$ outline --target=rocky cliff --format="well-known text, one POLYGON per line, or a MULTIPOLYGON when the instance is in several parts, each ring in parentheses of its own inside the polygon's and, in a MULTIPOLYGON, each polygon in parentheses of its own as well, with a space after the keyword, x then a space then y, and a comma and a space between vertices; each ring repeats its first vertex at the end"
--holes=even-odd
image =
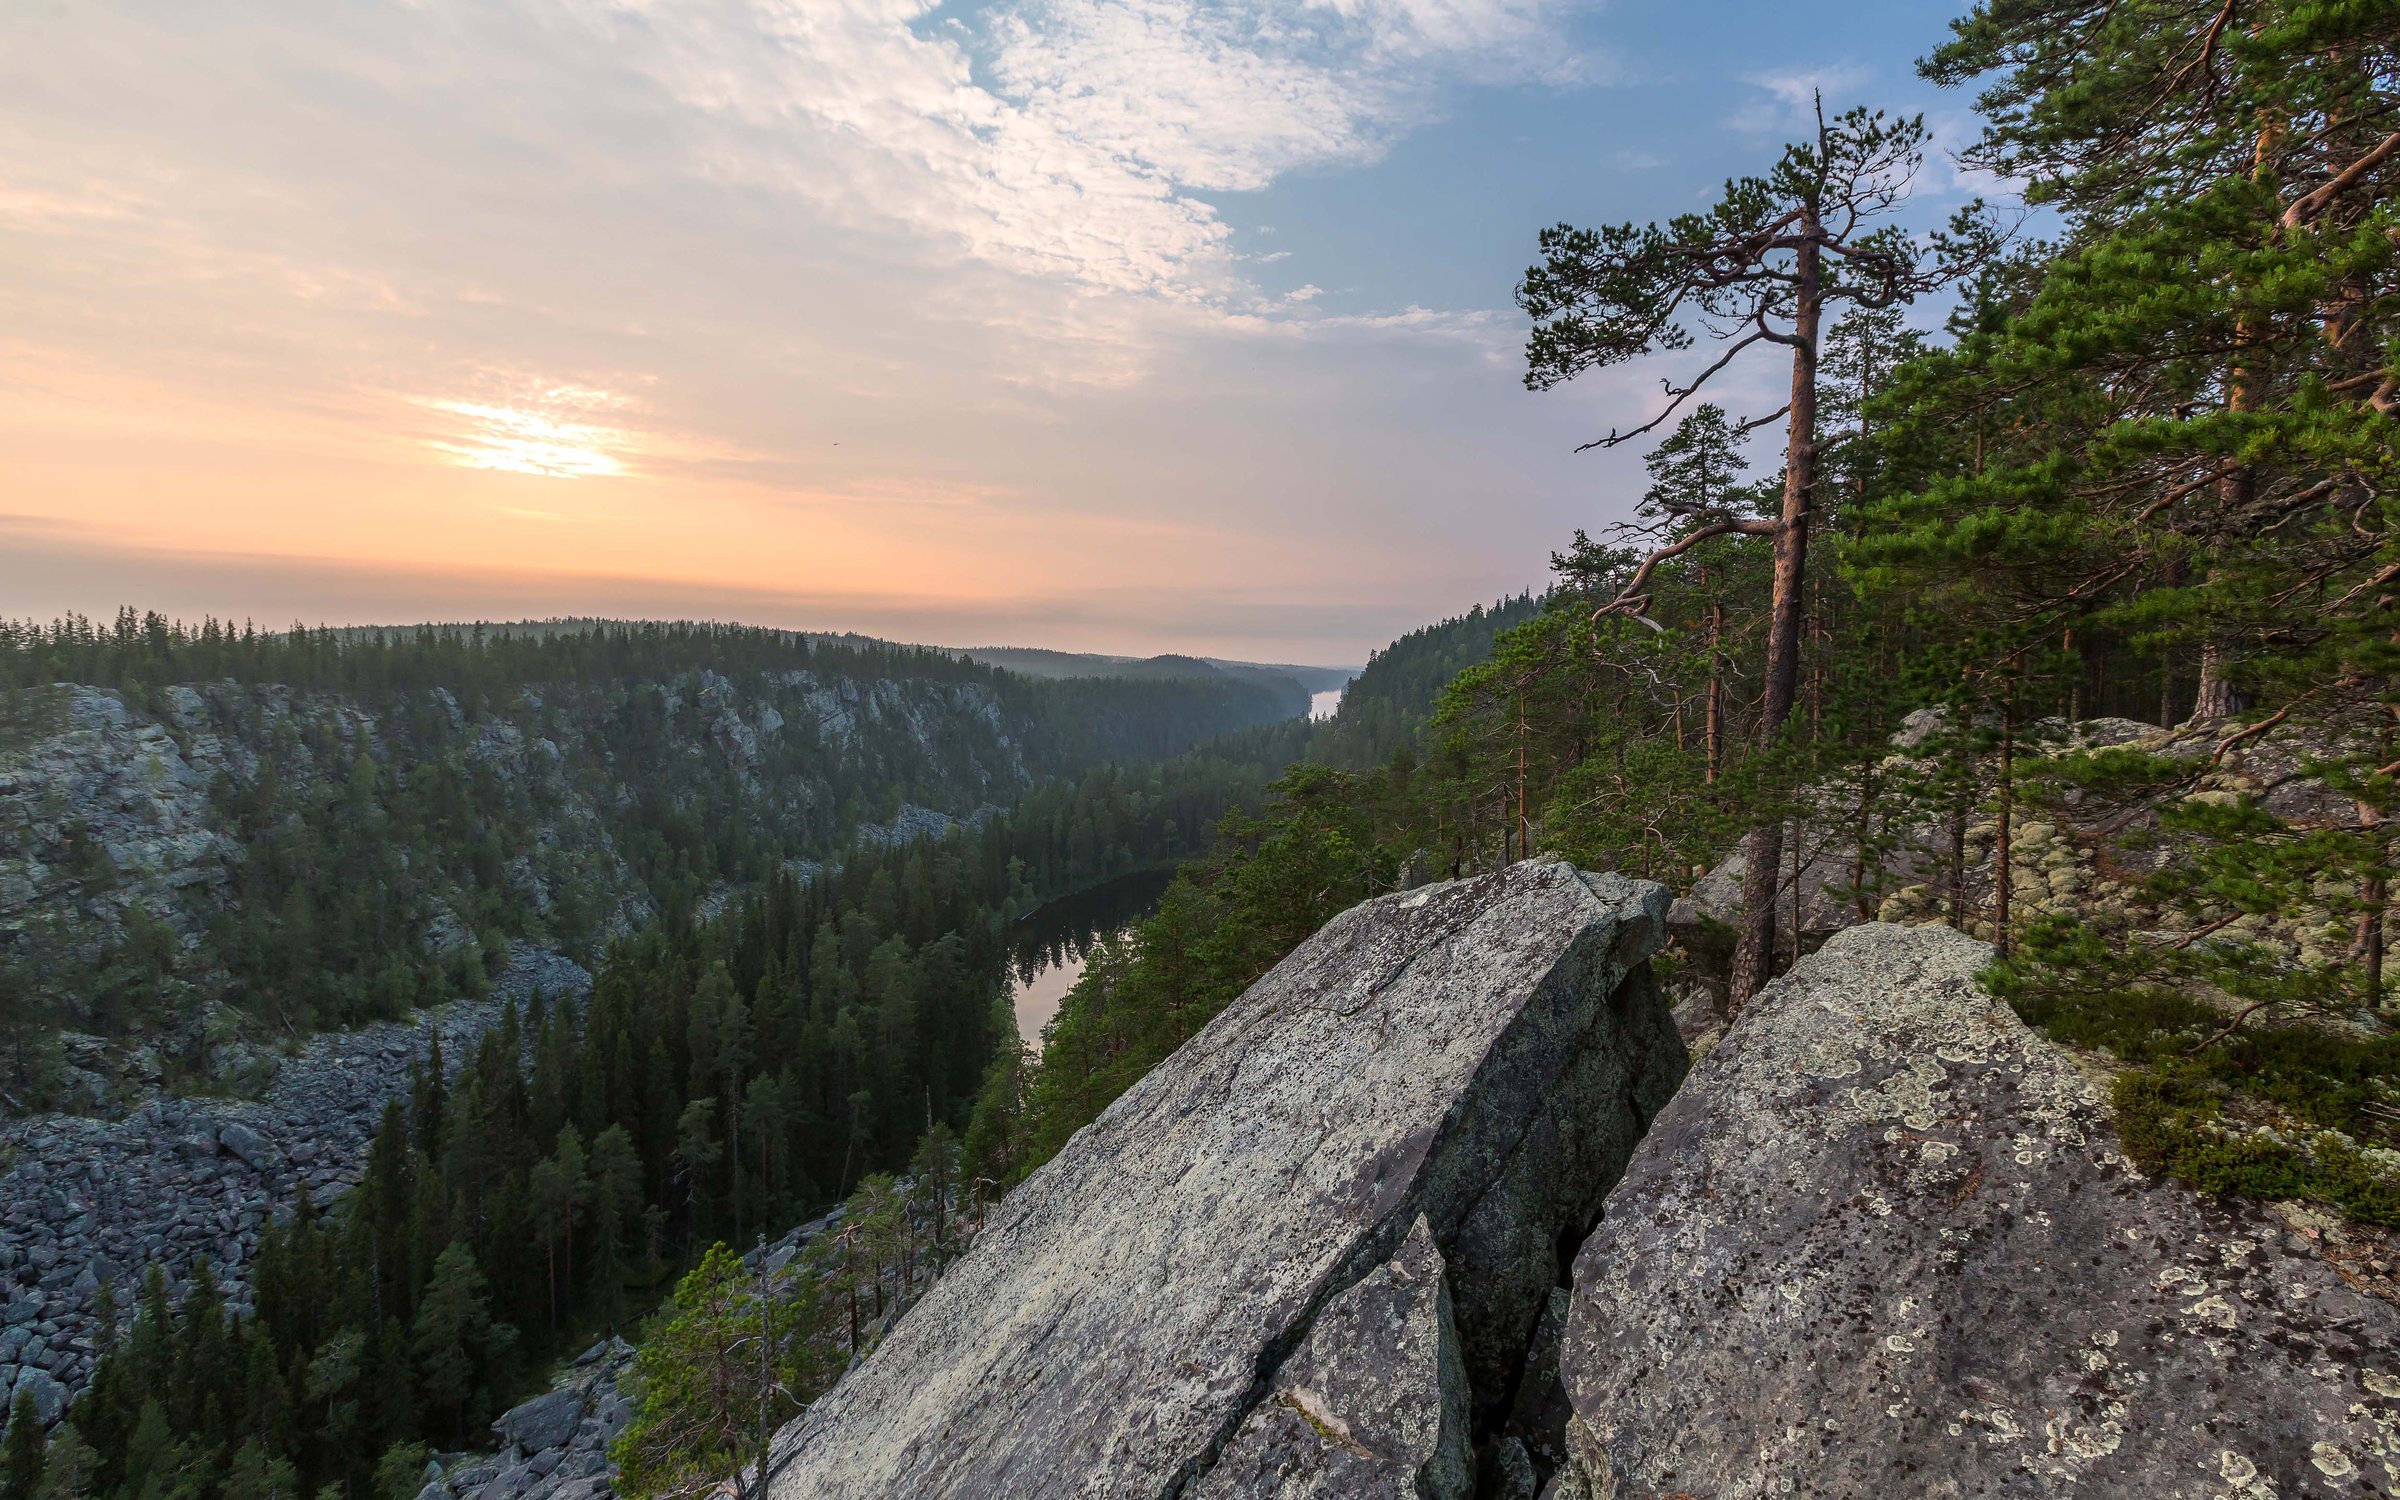
POLYGON ((441 686, 364 697, 223 682, 123 691, 68 685, 38 690, 0 754, 0 958, 15 957, 62 1006, 67 1024, 104 1027, 116 979, 107 970, 145 925, 164 930, 189 961, 168 966, 202 1001, 240 986, 244 947, 259 933, 328 922, 335 891, 312 891, 307 911, 285 913, 293 887, 282 865, 358 863, 381 841, 398 857, 367 871, 401 933, 391 948, 433 974, 482 957, 494 932, 580 946, 638 922, 652 910, 652 868, 701 835, 822 856, 851 836, 890 836, 864 814, 902 787, 942 804, 929 810, 903 802, 893 826, 917 829, 1012 797, 1034 774, 997 696, 981 683, 844 677, 795 670, 737 681, 703 670, 669 683, 530 686, 506 700, 470 708, 441 686), (230 913, 272 901, 239 938, 219 931, 230 913))
POLYGON ((1840 935, 1760 997, 1672 1095, 1685 1058, 1645 964, 1663 930, 1663 890, 1547 864, 1370 901, 1327 927, 1101 1117, 1010 1199, 971 1252, 870 1356, 775 1443, 775 1496, 1410 1496, 1425 1500, 1713 1500, 1772 1495, 2353 1496, 2400 1490, 2400 1311, 2355 1287, 2277 1220, 2143 1177, 2123 1156, 2093 1077, 1978 988, 1988 949, 1949 930, 1867 925, 1840 935))
POLYGON ((1657 1120, 1578 1255, 1557 1367, 1566 1399, 1558 1498, 1943 1495, 2300 1496, 2391 1494, 2400 1483, 2400 1310, 2355 1289, 2278 1220, 2142 1176, 2124 1157, 2095 1077, 1978 988, 1989 948, 1948 930, 1872 925, 1846 931, 1755 1000, 1657 1120))

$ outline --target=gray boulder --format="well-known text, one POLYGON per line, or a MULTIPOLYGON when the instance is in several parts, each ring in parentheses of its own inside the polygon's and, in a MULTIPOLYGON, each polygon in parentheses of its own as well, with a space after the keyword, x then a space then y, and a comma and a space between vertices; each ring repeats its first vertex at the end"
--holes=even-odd
POLYGON ((218 1126, 216 1145, 221 1151, 234 1157, 254 1170, 267 1170, 276 1164, 274 1153, 260 1132, 246 1123, 231 1119, 218 1126))
POLYGON ((493 1422, 492 1429, 502 1442, 528 1454, 564 1446, 574 1435, 585 1412, 584 1394, 578 1389, 567 1388, 552 1391, 510 1409, 493 1422))
POLYGON ((1468 1390, 1441 1256, 1428 1223, 1421 1217, 1393 1259, 1326 1304, 1301 1347, 1278 1371, 1270 1397, 1255 1407, 1195 1492, 1195 1500, 1464 1500, 1474 1480, 1468 1390))
POLYGON ((1754 1001, 1657 1120, 1579 1254, 1559 1366, 1568 1404, 1558 1496, 1942 1496, 2281 1497, 2388 1494, 2400 1485, 2400 1310, 2355 1291, 2274 1221, 2145 1177, 2123 1155, 2095 1080, 1978 987, 1990 949, 1946 929, 1873 925, 1842 933, 1754 1001))
MULTIPOLYGON (((974 1246, 871 1354, 776 1441, 776 1500, 854 1497, 1135 1497, 1186 1494, 1276 1387, 1279 1367, 1327 1308, 1393 1258, 1420 1217, 1448 1268, 1459 1356, 1477 1407, 1505 1402, 1522 1348, 1559 1273, 1557 1245, 1582 1233, 1646 1123, 1680 1078, 1684 1054, 1645 961, 1662 940, 1666 895, 1659 886, 1526 863, 1498 873, 1373 900, 1335 919, 1109 1108, 1001 1205, 974 1246)), ((1411 1432, 1447 1428, 1439 1414, 1390 1414, 1411 1432)))
POLYGON ((45 1428, 55 1425, 62 1417, 68 1404, 69 1394, 65 1386, 43 1369, 29 1365, 20 1370, 12 1397, 30 1394, 36 1417, 45 1428))

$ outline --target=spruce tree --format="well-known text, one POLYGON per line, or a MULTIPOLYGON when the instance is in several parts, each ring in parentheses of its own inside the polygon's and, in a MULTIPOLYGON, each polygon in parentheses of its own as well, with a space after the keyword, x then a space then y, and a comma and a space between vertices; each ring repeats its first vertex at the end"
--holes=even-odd
POLYGON ((35 1500, 44 1476, 47 1443, 30 1387, 20 1387, 10 1408, 5 1438, 0 1441, 0 1500, 35 1500))

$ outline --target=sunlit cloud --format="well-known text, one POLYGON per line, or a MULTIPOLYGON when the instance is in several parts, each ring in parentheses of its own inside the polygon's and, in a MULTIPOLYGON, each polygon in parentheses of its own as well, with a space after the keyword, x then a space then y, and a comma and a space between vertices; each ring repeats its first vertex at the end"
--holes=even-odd
POLYGON ((570 479, 620 476, 627 472, 625 460, 633 448, 632 440, 623 430, 549 412, 447 399, 418 399, 414 405, 461 419, 453 433, 426 438, 425 445, 461 467, 570 479))

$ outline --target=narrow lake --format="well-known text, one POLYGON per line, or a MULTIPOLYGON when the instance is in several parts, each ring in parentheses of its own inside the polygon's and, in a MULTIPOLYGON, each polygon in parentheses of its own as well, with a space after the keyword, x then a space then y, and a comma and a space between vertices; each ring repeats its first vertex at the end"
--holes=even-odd
POLYGON ((1151 913, 1173 876, 1170 869, 1127 874, 1088 890, 1046 904, 1018 921, 1011 961, 1012 1004, 1021 1037, 1038 1048, 1041 1033, 1084 968, 1092 950, 1102 938, 1125 931, 1151 913))
POLYGON ((1332 717, 1339 705, 1345 688, 1335 688, 1312 694, 1309 716, 1312 720, 1324 720, 1332 717))

